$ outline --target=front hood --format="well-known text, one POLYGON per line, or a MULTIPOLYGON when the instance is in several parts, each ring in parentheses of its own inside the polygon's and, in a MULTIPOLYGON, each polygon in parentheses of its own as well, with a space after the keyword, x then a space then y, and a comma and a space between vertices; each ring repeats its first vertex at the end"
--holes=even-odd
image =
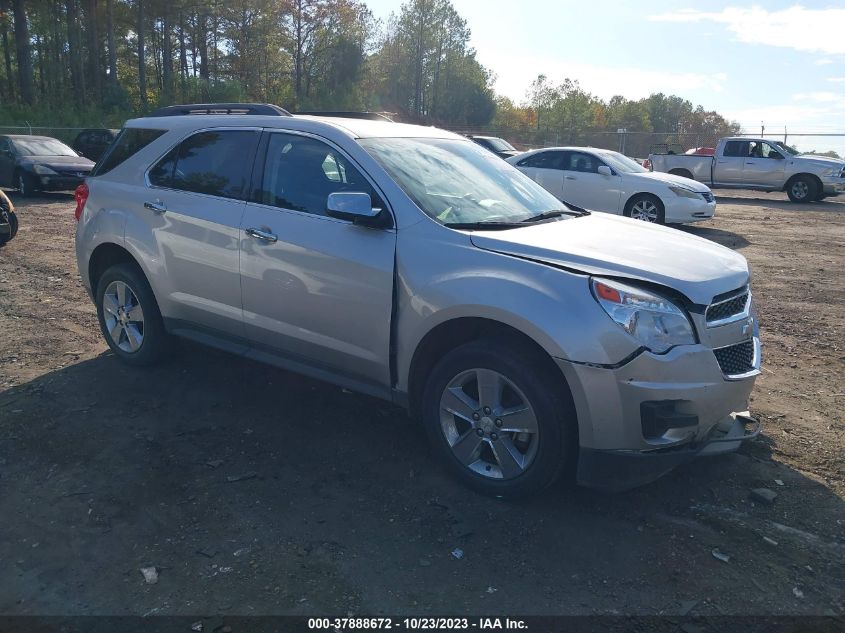
POLYGON ((90 172, 93 168, 95 163, 86 158, 79 156, 29 156, 21 159, 21 164, 26 165, 43 165, 55 170, 69 171, 90 172))
POLYGON ((589 216, 538 224, 516 229, 492 232, 472 232, 471 242, 479 248, 577 270, 584 273, 627 278, 655 283, 678 291, 697 304, 708 305, 716 295, 739 288, 749 281, 748 263, 742 255, 708 240, 674 229, 617 216, 595 213, 589 216))
POLYGON ((796 156, 793 158, 808 162, 820 168, 840 168, 845 166, 845 160, 833 159, 835 158, 820 157, 817 155, 811 155, 805 154, 796 156))
POLYGON ((683 187, 699 193, 705 193, 711 191, 707 186, 695 180, 672 174, 661 172, 634 172, 625 175, 630 177, 643 178, 664 183, 668 186, 675 185, 683 187))

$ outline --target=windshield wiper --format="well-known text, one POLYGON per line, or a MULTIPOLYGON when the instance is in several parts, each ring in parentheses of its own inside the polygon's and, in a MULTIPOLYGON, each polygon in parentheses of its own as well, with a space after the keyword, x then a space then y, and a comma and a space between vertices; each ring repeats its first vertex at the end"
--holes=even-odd
POLYGON ((567 208, 547 211, 537 215, 528 218, 521 221, 523 223, 533 223, 566 215, 578 217, 590 215, 590 211, 564 203, 567 208))

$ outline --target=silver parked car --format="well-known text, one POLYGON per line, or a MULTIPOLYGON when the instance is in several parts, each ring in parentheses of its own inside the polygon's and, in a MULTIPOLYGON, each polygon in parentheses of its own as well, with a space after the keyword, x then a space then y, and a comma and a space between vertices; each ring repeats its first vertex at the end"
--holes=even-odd
POLYGON ((129 121, 89 179, 78 190, 76 250, 81 278, 95 303, 103 335, 116 356, 132 365, 148 365, 165 355, 171 336, 185 337, 402 404, 421 419, 437 452, 458 478, 487 494, 518 496, 537 491, 567 472, 584 485, 615 490, 646 483, 694 456, 731 450, 760 431, 745 409, 761 360, 746 260, 733 251, 692 235, 626 218, 568 208, 525 175, 470 140, 439 129, 370 120, 290 115, 272 105, 172 106, 146 118, 129 121))

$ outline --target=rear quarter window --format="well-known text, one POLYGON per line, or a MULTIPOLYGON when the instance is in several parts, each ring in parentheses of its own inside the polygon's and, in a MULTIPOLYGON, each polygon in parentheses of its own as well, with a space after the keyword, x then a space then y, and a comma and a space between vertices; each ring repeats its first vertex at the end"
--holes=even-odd
POLYGON ((164 134, 166 130, 139 128, 124 128, 120 133, 95 167, 91 175, 98 176, 105 174, 124 162, 139 151, 164 134))

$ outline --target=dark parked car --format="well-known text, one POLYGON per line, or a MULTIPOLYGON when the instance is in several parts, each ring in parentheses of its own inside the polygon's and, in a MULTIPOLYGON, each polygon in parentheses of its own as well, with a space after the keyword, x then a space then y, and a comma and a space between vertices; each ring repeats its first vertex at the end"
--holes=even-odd
POLYGON ((119 132, 119 130, 111 129, 87 129, 79 133, 71 146, 76 152, 89 159, 96 162, 110 145, 119 132))
POLYGON ((469 136, 473 141, 504 159, 520 154, 521 152, 515 148, 509 143, 503 139, 498 137, 484 136, 469 136))
POLYGON ((72 149, 60 141, 50 137, 26 135, 0 135, 0 186, 17 188, 23 197, 37 190, 48 191, 58 191, 73 190, 88 176, 94 165, 92 161, 79 155, 72 149))

